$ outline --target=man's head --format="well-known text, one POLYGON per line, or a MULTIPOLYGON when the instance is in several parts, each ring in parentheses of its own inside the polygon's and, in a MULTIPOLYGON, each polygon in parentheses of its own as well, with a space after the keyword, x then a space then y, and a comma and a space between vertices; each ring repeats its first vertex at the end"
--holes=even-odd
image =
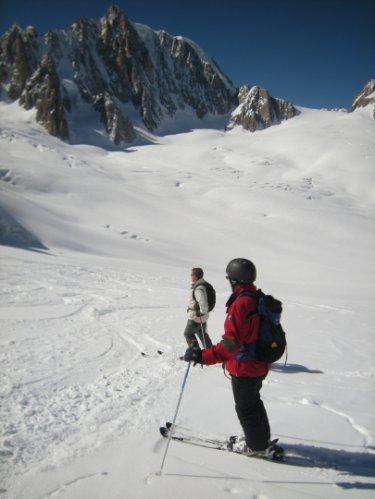
POLYGON ((204 273, 202 269, 200 268, 192 268, 191 273, 191 280, 194 282, 198 281, 199 279, 203 278, 204 273))
POLYGON ((227 278, 230 282, 233 288, 238 284, 248 284, 253 283, 256 279, 256 268, 254 264, 250 260, 242 258, 237 258, 230 261, 227 266, 226 270, 227 278))

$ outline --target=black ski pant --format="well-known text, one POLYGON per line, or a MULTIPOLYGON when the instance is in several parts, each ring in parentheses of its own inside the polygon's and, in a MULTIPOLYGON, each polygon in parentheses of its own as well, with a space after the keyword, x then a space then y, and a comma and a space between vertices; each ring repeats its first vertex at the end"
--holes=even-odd
POLYGON ((231 377, 232 387, 235 403, 235 409, 242 427, 245 435, 246 445, 253 450, 262 450, 268 447, 270 440, 270 427, 266 410, 260 397, 260 392, 264 377, 231 377))
POLYGON ((199 321, 199 323, 189 319, 186 326, 184 333, 185 338, 188 345, 190 347, 194 346, 198 344, 197 337, 198 336, 203 348, 207 348, 212 346, 212 342, 207 332, 207 324, 199 321))

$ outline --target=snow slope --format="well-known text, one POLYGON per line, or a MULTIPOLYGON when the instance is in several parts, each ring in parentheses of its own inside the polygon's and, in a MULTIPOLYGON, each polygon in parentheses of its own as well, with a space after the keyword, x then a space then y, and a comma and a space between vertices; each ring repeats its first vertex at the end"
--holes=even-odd
MULTIPOLYGON (((0 164, 0 286, 1 348, 0 417, 1 499, 89 499, 206 498, 346 498, 372 498, 375 489, 374 394, 374 204, 375 124, 366 108, 351 114, 303 109, 297 118, 253 135, 238 129, 225 133, 213 129, 155 138, 153 144, 117 151, 82 145, 67 145, 49 136, 34 121, 34 115, 12 104, 1 103, 0 164), (276 363, 262 390, 274 434, 289 449, 304 451, 306 465, 270 463, 171 442, 162 476, 158 476, 166 442, 158 435, 158 427, 173 416, 187 365, 177 358, 185 351, 183 332, 191 266, 202 266, 218 293, 218 304, 209 321, 210 337, 219 342, 229 292, 224 271, 228 260, 240 256, 252 259, 258 268, 258 286, 280 298, 284 304, 284 324, 288 339, 288 360, 276 363)), ((239 433, 230 387, 219 366, 191 368, 176 423, 205 434, 224 436, 239 433)))

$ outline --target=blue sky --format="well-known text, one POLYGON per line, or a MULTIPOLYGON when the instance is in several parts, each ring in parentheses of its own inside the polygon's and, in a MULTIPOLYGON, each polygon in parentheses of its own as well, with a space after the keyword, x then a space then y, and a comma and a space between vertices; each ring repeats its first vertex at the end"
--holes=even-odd
MULTIPOLYGON (((180 35, 192 39, 215 60, 236 86, 247 83, 251 85, 258 84, 267 89, 273 96, 287 99, 297 105, 314 108, 329 107, 349 107, 356 95, 368 80, 375 77, 375 0, 153 0, 120 0, 116 2, 131 21, 145 24, 156 30, 163 29, 173 35, 180 35)), ((4 32, 14 21, 23 26, 32 25, 41 33, 51 30, 69 27, 77 17, 98 18, 104 15, 111 1, 90 0, 0 0, 0 33, 4 32)))

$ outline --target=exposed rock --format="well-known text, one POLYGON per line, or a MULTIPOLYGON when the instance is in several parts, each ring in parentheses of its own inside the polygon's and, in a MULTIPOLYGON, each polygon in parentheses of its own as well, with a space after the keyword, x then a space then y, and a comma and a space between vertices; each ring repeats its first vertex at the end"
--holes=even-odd
POLYGON ((231 129, 238 124, 245 129, 253 132, 259 129, 267 128, 274 124, 278 124, 283 120, 289 119, 295 116, 297 112, 293 105, 287 101, 271 97, 266 90, 258 86, 252 86, 245 85, 239 88, 238 97, 239 106, 233 112, 230 117, 229 123, 227 128, 231 129))
POLYGON ((0 46, 0 68, 1 66, 0 74, 1 82, 8 82, 8 94, 11 99, 18 99, 20 96, 32 71, 30 67, 33 59, 31 55, 33 38, 34 40, 37 35, 34 29, 21 30, 15 23, 8 32, 0 46))
POLYGON ((199 120, 208 115, 226 117, 239 105, 232 117, 230 126, 241 124, 249 130, 265 127, 295 115, 295 110, 289 103, 270 97, 266 91, 257 87, 242 87, 239 93, 232 83, 212 59, 208 56, 193 42, 182 37, 173 37, 164 31, 156 32, 146 26, 132 23, 117 6, 112 5, 100 20, 77 19, 69 29, 52 31, 40 36, 33 28, 22 29, 15 25, 0 38, 0 87, 27 109, 36 108, 37 118, 51 134, 66 140, 70 136, 79 141, 80 128, 77 123, 87 119, 84 140, 96 140, 96 131, 98 120, 102 122, 110 140, 116 144, 130 143, 136 139, 135 126, 156 133, 166 120, 172 122, 176 112, 194 113, 199 120))
POLYGON ((371 105, 374 106, 374 113, 373 115, 375 120, 375 79, 370 79, 364 87, 354 100, 352 105, 347 112, 352 112, 357 109, 371 105))
POLYGON ((25 89, 20 98, 20 103, 27 109, 35 107, 37 111, 36 116, 37 121, 41 122, 50 134, 66 141, 69 137, 69 133, 60 92, 60 81, 58 76, 52 59, 49 54, 45 54, 42 59, 40 67, 36 70, 27 83, 25 89))
POLYGON ((132 142, 136 137, 134 129, 131 123, 120 111, 109 94, 98 96, 94 106, 101 114, 101 118, 112 141, 115 145, 119 145, 121 142, 128 143, 132 142))

